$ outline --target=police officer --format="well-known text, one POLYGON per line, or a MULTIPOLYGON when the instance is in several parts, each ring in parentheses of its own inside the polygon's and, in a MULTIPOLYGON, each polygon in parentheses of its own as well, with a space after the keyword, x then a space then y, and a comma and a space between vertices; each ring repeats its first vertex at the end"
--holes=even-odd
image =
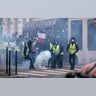
POLYGON ((52 50, 53 52, 52 51, 53 55, 53 59, 52 57, 53 60, 52 61, 51 68, 55 69, 56 67, 57 61, 59 64, 59 58, 58 60, 60 51, 60 46, 58 42, 56 42, 53 46, 52 50))
POLYGON ((30 54, 30 50, 27 44, 25 43, 23 51, 22 50, 22 55, 23 55, 25 59, 29 59, 30 61, 30 65, 29 69, 34 69, 34 60, 32 56, 30 54))
POLYGON ((32 52, 35 53, 36 52, 38 47, 37 46, 37 39, 35 37, 32 42, 32 52))
POLYGON ((52 53, 53 43, 51 41, 49 44, 49 50, 51 54, 51 57, 48 61, 48 68, 52 63, 53 53, 52 55, 53 51, 52 53))
POLYGON ((32 59, 33 59, 33 64, 35 61, 35 52, 36 54, 35 45, 37 43, 32 42, 34 41, 29 40, 28 42, 29 54, 32 59))
POLYGON ((69 62, 71 66, 71 69, 69 70, 74 70, 75 65, 76 53, 78 52, 79 48, 78 43, 76 42, 74 37, 73 36, 67 46, 67 51, 69 54, 69 62))
POLYGON ((58 66, 60 69, 63 68, 63 64, 64 52, 64 45, 62 44, 60 44, 60 48, 59 59, 58 57, 59 61, 59 66, 58 66))
POLYGON ((32 51, 32 41, 30 39, 28 42, 29 53, 33 52, 32 51))
POLYGON ((18 62, 21 63, 22 62, 21 57, 22 59, 22 54, 21 56, 22 52, 20 49, 20 46, 18 45, 14 42, 16 44, 12 44, 15 45, 13 47, 13 51, 16 52, 17 51, 18 52, 17 56, 18 58, 18 62))

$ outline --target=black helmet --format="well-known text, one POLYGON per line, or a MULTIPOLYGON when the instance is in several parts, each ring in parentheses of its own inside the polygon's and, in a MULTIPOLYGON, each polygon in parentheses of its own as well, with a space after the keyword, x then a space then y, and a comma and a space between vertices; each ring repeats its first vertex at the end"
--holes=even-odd
POLYGON ((71 42, 74 42, 75 41, 75 37, 72 37, 71 40, 71 42))

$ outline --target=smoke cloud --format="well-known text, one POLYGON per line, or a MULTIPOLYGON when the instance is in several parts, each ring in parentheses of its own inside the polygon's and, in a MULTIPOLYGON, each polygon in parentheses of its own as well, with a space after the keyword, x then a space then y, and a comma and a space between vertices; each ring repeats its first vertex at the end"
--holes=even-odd
POLYGON ((47 64, 48 66, 48 61, 50 57, 51 59, 51 55, 50 51, 47 50, 45 51, 40 52, 39 56, 38 54, 35 60, 34 65, 36 68, 46 68, 47 64))

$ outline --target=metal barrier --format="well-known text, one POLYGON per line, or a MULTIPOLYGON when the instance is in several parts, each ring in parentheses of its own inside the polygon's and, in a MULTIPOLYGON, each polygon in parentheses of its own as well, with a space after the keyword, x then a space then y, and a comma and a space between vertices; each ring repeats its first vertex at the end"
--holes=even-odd
POLYGON ((15 75, 17 75, 17 51, 15 51, 15 75))
POLYGON ((8 74, 8 46, 6 49, 6 74, 8 74))
POLYGON ((0 55, 0 66, 1 64, 1 53, 0 55))
POLYGON ((11 76, 11 51, 9 49, 9 71, 8 76, 11 76))
MULTIPOLYGON (((10 49, 9 51, 7 46, 6 49, 6 74, 9 76, 11 76, 11 53, 12 53, 10 49)), ((17 75, 17 51, 15 51, 15 59, 14 57, 15 61, 15 75, 17 75)))

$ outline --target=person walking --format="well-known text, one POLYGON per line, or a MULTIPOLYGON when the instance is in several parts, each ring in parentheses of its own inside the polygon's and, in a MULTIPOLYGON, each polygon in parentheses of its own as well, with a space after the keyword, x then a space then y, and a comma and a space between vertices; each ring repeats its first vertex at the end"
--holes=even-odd
POLYGON ((23 57, 28 60, 30 60, 30 65, 29 69, 34 69, 34 59, 31 54, 30 49, 28 46, 29 45, 25 43, 22 53, 23 57))
POLYGON ((49 50, 51 54, 51 58, 49 58, 48 62, 48 66, 46 67, 50 67, 52 64, 53 52, 52 48, 53 50, 53 43, 51 41, 49 44, 49 50))
POLYGON ((67 51, 69 54, 69 62, 71 67, 70 70, 74 70, 75 64, 76 54, 79 50, 79 48, 78 44, 75 39, 76 38, 72 37, 67 46, 67 51))
POLYGON ((59 58, 58 57, 59 61, 58 67, 61 68, 59 69, 63 68, 63 64, 64 52, 64 45, 62 44, 60 44, 60 49, 59 58))
POLYGON ((54 69, 56 68, 56 64, 60 63, 59 62, 59 58, 60 50, 60 46, 58 42, 54 42, 56 43, 54 44, 52 49, 53 53, 52 51, 53 56, 52 61, 51 68, 54 69))

